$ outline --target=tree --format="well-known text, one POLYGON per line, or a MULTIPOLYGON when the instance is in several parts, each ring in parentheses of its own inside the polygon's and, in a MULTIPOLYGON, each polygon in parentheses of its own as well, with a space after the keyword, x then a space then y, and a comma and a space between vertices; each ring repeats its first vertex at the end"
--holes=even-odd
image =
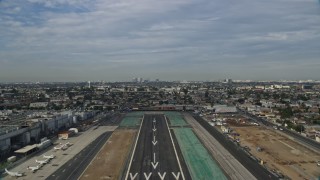
POLYGON ((238 101, 240 104, 244 104, 245 103, 245 99, 241 98, 239 98, 238 101))
POLYGON ((279 99, 280 97, 278 94, 274 93, 273 96, 274 99, 279 99))
POLYGON ((320 125, 320 120, 313 120, 313 124, 317 124, 320 125))
POLYGON ((141 87, 137 88, 137 91, 145 91, 145 88, 144 87, 141 87))
POLYGON ((289 118, 293 116, 293 112, 291 107, 289 106, 285 107, 287 108, 281 109, 280 108, 280 112, 281 118, 285 118, 283 119, 288 118, 289 118))
POLYGON ((188 93, 188 88, 183 88, 184 95, 186 96, 188 93))
POLYGON ((306 96, 301 94, 300 93, 297 97, 298 100, 301 100, 306 101, 310 99, 306 96))
POLYGON ((205 97, 208 98, 209 94, 209 92, 207 90, 205 93, 205 97))
POLYGON ((306 128, 302 125, 297 125, 296 127, 295 125, 295 129, 294 127, 295 131, 299 132, 303 132, 305 129, 306 128))

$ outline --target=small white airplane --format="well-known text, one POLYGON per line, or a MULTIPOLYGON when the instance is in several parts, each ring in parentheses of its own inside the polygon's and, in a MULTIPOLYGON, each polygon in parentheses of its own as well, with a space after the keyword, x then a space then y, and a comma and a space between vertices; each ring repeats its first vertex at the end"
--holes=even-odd
POLYGON ((69 138, 67 137, 59 137, 59 139, 66 140, 69 138))
POLYGON ((61 146, 58 146, 54 147, 54 150, 59 150, 63 147, 61 146))
POLYGON ((24 176, 23 175, 23 173, 15 172, 8 171, 5 167, 5 172, 11 176, 18 177, 24 176))
POLYGON ((35 160, 37 164, 38 162, 40 165, 44 165, 48 163, 49 161, 49 159, 45 159, 47 160, 39 160, 41 161, 35 160))
POLYGON ((60 148, 63 150, 69 149, 68 148, 69 146, 68 145, 64 145, 60 148))
POLYGON ((67 142, 65 145, 69 147, 73 145, 73 143, 67 142))
POLYGON ((56 157, 52 154, 50 155, 43 155, 43 158, 48 159, 50 160, 55 158, 56 157))
POLYGON ((34 167, 29 166, 26 168, 32 171, 34 174, 39 168, 40 170, 40 166, 39 165, 34 167))

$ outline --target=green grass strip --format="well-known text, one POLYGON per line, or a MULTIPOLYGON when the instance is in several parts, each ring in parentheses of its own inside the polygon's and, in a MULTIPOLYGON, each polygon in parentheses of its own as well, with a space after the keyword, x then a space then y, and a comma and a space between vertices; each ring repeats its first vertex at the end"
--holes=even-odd
POLYGON ((170 122, 170 125, 173 126, 183 126, 188 125, 181 114, 178 112, 164 112, 164 113, 168 118, 170 122))
POLYGON ((175 128, 174 131, 176 137, 186 163, 190 172, 192 179, 202 180, 227 179, 223 172, 213 159, 206 149, 202 144, 194 133, 190 128, 175 128))
POLYGON ((141 120, 143 116, 143 112, 131 112, 133 113, 128 113, 122 120, 120 124, 120 127, 132 127, 139 126, 141 122, 141 120))

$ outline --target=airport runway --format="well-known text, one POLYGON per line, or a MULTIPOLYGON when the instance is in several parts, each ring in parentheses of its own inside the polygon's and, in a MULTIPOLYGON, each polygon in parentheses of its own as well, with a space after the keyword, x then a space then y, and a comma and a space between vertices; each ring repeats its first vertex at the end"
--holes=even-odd
POLYGON ((101 135, 71 159, 62 166, 56 171, 47 178, 47 180, 61 180, 61 179, 65 180, 78 179, 82 173, 97 153, 105 143, 112 133, 113 132, 107 132, 101 135))
MULTIPOLYGON (((170 136, 166 120, 165 120, 164 116, 159 114, 157 115, 145 114, 141 127, 137 143, 132 159, 132 163, 129 163, 129 170, 126 174, 125 179, 131 180, 144 179, 154 180, 163 179, 175 179, 179 180, 186 179, 191 179, 185 164, 182 159, 181 161, 177 152, 177 157, 173 145, 174 140, 170 136)), ((176 151, 180 153, 179 147, 175 144, 176 151)))

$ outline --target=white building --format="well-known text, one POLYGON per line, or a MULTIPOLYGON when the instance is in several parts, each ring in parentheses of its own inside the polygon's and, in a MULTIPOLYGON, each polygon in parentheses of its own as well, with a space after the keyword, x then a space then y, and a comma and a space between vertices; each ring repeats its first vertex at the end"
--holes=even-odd
POLYGON ((36 102, 34 103, 30 103, 29 107, 32 108, 43 108, 48 106, 48 102, 36 102))

